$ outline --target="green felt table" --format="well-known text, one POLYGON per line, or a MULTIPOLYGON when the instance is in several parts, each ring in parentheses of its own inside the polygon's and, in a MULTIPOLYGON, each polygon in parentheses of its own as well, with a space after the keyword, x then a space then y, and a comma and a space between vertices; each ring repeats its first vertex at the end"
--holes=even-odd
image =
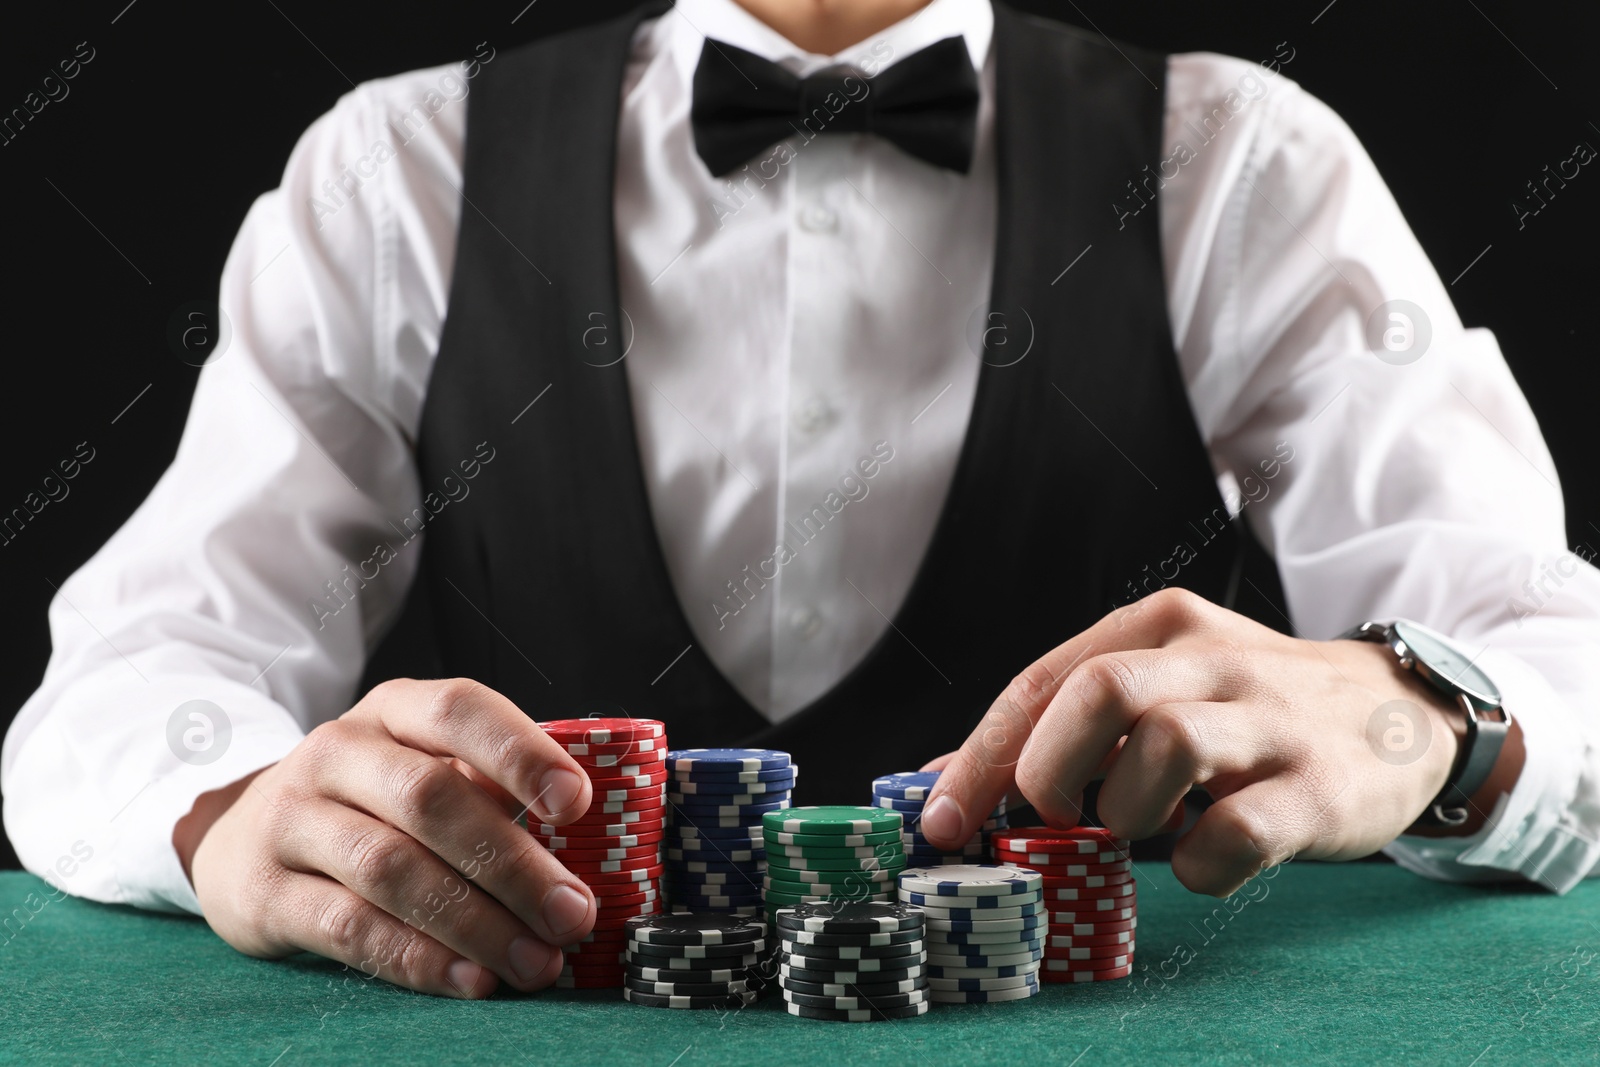
POLYGON ((274 963, 243 958, 197 921, 56 898, 20 926, 12 910, 48 887, 25 874, 0 874, 0 904, 12 918, 0 941, 0 1062, 199 1062, 289 1066, 300 1063, 709 1064, 1025 1063, 1030 1064, 1327 1062, 1413 1062, 1488 1067, 1503 1063, 1600 1062, 1600 884, 1584 884, 1562 899, 1534 889, 1441 886, 1384 864, 1290 863, 1226 903, 1191 895, 1159 864, 1141 864, 1136 978, 1117 982, 1051 986, 1029 1001, 985 1006, 938 1005, 919 1019, 868 1024, 817 1023, 788 1017, 774 996, 740 1012, 671 1011, 630 1006, 614 991, 556 991, 470 1003, 417 996, 309 956, 274 963))

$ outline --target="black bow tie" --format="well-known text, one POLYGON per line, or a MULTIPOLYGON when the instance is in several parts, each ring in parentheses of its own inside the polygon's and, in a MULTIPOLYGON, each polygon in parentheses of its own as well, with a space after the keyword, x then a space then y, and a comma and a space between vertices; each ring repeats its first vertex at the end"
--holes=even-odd
POLYGON ((833 68, 802 79, 769 60, 726 43, 706 39, 694 76, 691 116, 696 150, 714 176, 725 175, 778 141, 797 136, 807 141, 820 132, 871 133, 932 164, 964 173, 971 167, 979 86, 964 39, 954 35, 898 61, 870 79, 847 69, 833 68))

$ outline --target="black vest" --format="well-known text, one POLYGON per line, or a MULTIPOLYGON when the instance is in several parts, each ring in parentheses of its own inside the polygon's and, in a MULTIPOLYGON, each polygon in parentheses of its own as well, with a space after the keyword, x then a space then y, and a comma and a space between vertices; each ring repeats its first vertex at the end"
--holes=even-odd
MULTIPOLYGON (((874 775, 911 768, 959 744, 1017 670, 1171 572, 1174 547, 1226 515, 1188 401, 1171 339, 1155 210, 1124 219, 1113 204, 1130 202, 1128 185, 1160 160, 1166 60, 997 5, 995 25, 999 215, 991 311, 1004 314, 1011 355, 982 366, 971 421, 940 520, 907 599, 865 660, 821 698, 775 727, 738 694, 698 647, 672 586, 649 508, 630 407, 626 368, 592 331, 619 323, 612 198, 620 81, 638 14, 509 50, 481 71, 469 99, 463 208, 448 313, 424 408, 417 451, 423 492, 437 491, 486 440, 495 452, 462 499, 427 525, 420 577, 403 624, 431 623, 437 661, 415 660, 410 670, 480 679, 539 719, 598 712, 664 719, 673 746, 746 745, 788 749, 802 768, 798 802, 862 802, 874 775), (1019 342, 1032 339, 1027 356, 1012 363, 1019 342)), ((1237 550, 1232 530, 1222 529, 1170 582, 1221 600, 1237 550)))

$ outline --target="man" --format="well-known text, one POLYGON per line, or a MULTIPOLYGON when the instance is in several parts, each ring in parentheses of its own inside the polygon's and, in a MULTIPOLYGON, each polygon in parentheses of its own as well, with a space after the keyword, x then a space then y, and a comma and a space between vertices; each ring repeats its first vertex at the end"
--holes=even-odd
POLYGON ((222 280, 233 345, 203 373, 177 461, 129 524, 65 586, 52 609, 54 660, 5 742, 8 830, 30 869, 46 870, 67 840, 91 835, 109 857, 70 887, 95 899, 197 911, 240 951, 269 958, 308 949, 426 992, 469 997, 546 987, 594 920, 592 896, 506 816, 522 809, 560 825, 588 807, 588 780, 532 721, 600 707, 666 720, 674 744, 755 742, 794 750, 812 801, 862 795, 869 777, 954 750, 922 827, 954 846, 1012 785, 1049 820, 1074 820, 1084 783, 1103 776, 1098 813, 1116 832, 1140 838, 1174 826, 1191 787, 1217 800, 1175 848, 1174 871, 1194 891, 1227 894, 1267 862, 1388 852, 1415 871, 1447 879, 1528 878, 1561 892, 1593 870, 1600 851, 1599 574, 1563 549, 1560 495, 1539 433, 1490 336, 1465 330, 1371 165, 1343 124, 1280 73, 1293 47, 1257 64, 1204 55, 1156 57, 974 0, 684 0, 674 9, 357 88, 303 137, 277 190, 251 210, 222 280), (387 682, 350 705, 363 661, 410 591, 427 599, 447 680, 387 682), (1229 611, 1233 518, 1249 520, 1276 556, 1300 638, 1283 637, 1229 611), (475 885, 421 930, 401 920, 460 873, 475 885), (1358 624, 1399 617, 1454 637, 1461 653, 1405 623, 1337 640, 1358 624))

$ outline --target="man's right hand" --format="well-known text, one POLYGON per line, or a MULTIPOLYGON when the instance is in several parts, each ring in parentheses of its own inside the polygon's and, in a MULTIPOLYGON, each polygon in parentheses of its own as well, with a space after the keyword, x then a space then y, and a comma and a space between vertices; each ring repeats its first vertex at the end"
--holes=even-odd
POLYGON ((439 681, 398 680, 378 685, 344 716, 316 728, 281 762, 200 800, 175 830, 174 839, 210 926, 232 946, 251 956, 273 959, 309 950, 423 993, 470 998, 487 997, 502 980, 524 992, 550 986, 564 964, 559 947, 585 938, 597 914, 591 892, 513 820, 518 811, 557 826, 582 816, 593 797, 587 776, 572 758, 511 701, 478 683, 460 679, 439 681))

